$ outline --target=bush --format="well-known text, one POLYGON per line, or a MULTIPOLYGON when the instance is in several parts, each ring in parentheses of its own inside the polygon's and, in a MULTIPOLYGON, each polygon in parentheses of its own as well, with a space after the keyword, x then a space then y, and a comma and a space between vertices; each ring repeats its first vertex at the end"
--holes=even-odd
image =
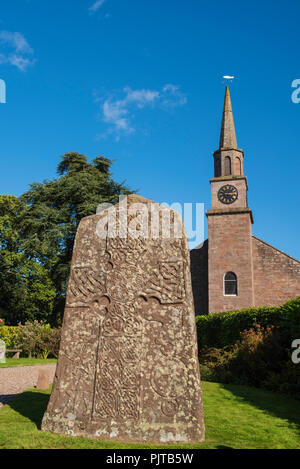
POLYGON ((199 349, 199 356, 202 378, 207 380, 226 383, 243 384, 259 387, 288 394, 300 400, 300 364, 294 364, 291 359, 291 345, 293 340, 300 337, 300 297, 285 303, 282 307, 251 308, 234 312, 228 312, 196 317, 199 349))
POLYGON ((50 324, 44 324, 41 322, 35 321, 33 322, 27 322, 23 325, 19 324, 19 346, 30 358, 32 356, 45 359, 49 356, 57 358, 59 349, 60 335, 60 329, 51 329, 50 324))
POLYGON ((300 338, 300 297, 289 301, 284 305, 279 307, 270 307, 250 308, 239 311, 220 313, 196 317, 199 350, 206 346, 218 348, 222 348, 235 344, 239 339, 240 333, 246 330, 249 330, 258 324, 263 327, 274 326, 280 326, 282 336, 289 345, 294 338, 300 338))
POLYGON ((57 328, 52 329, 50 328, 45 328, 42 333, 41 336, 41 341, 39 345, 39 346, 41 350, 41 355, 45 357, 46 355, 49 356, 56 358, 58 357, 59 347, 61 334, 61 330, 57 328))
POLYGON ((284 334, 282 334, 280 327, 271 326, 263 328, 259 324, 255 327, 240 333, 240 339, 233 345, 224 348, 204 347, 201 351, 200 355, 201 373, 203 379, 225 383, 244 384, 289 394, 295 398, 300 399, 300 366, 292 363, 290 356, 290 352, 286 347, 284 334))
POLYGON ((9 348, 16 348, 18 347, 20 331, 18 326, 3 326, 1 327, 0 328, 0 339, 1 339, 5 342, 7 350, 9 348))

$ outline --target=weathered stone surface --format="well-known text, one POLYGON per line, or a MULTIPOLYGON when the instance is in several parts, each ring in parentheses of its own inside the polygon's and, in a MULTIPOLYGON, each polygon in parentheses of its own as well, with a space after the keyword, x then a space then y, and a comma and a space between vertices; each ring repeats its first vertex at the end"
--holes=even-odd
POLYGON ((0 363, 6 363, 6 345, 4 341, 2 340, 0 340, 0 363))
POLYGON ((48 407, 42 422, 42 429, 46 431, 124 441, 171 442, 185 442, 202 441, 204 437, 203 411, 197 348, 194 306, 191 286, 189 252, 186 236, 182 228, 173 236, 165 238, 163 232, 166 228, 166 218, 171 217, 171 228, 178 227, 176 212, 137 195, 133 195, 114 208, 82 220, 77 233, 72 261, 59 357, 53 389, 48 407), (125 220, 128 226, 122 236, 99 238, 99 225, 103 225, 105 218, 111 211, 116 210, 117 218, 116 225, 118 229, 124 228, 124 205, 127 210, 125 220), (150 224, 156 219, 154 214, 156 209, 160 209, 160 227, 154 240, 150 235, 150 224), (138 234, 133 236, 133 226, 138 234))
POLYGON ((47 370, 40 369, 39 372, 37 380, 36 388, 41 390, 45 390, 49 389, 50 383, 50 372, 47 370))

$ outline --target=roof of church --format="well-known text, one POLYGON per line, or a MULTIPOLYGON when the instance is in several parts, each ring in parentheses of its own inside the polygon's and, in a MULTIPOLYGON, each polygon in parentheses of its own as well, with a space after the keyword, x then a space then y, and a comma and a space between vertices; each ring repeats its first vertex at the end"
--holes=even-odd
POLYGON ((264 244, 280 253, 294 261, 297 261, 295 262, 300 263, 300 261, 297 259, 282 251, 275 247, 271 245, 265 241, 253 235, 252 234, 252 238, 253 238, 264 244))
POLYGON ((230 93, 228 85, 226 87, 223 112, 221 131, 219 149, 223 149, 227 148, 233 149, 237 149, 237 142, 234 123, 232 108, 230 93))
MULTIPOLYGON (((261 239, 256 236, 252 235, 252 239, 253 238, 262 243, 273 249, 294 261, 295 261, 298 263, 300 263, 300 261, 297 259, 282 251, 275 247, 271 245, 265 241, 261 239)), ((198 250, 206 247, 208 240, 207 238, 205 241, 192 249, 190 251, 198 250)))

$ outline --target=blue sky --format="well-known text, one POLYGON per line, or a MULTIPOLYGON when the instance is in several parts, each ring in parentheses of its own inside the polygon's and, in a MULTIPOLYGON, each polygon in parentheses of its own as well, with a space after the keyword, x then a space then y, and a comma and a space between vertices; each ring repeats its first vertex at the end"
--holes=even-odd
POLYGON ((210 179, 213 175, 213 153, 218 147, 224 93, 223 74, 236 75, 231 92, 238 143, 245 153, 245 167, 249 188, 249 205, 254 214, 253 234, 295 257, 300 258, 299 231, 299 157, 300 105, 292 102, 292 82, 300 77, 299 21, 300 7, 298 0, 253 1, 137 0, 2 0, 0 15, 0 78, 6 81, 8 102, 0 105, 1 193, 20 195, 33 182, 55 177, 59 156, 68 151, 84 153, 91 159, 100 154, 116 160, 112 170, 116 180, 125 181, 143 195, 159 202, 203 202, 207 210, 210 206, 210 179))

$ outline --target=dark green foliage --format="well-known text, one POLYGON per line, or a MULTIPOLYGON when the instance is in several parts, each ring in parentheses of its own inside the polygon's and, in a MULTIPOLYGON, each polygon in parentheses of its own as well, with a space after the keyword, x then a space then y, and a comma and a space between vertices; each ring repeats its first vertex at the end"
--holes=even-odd
POLYGON ((7 325, 15 325, 20 321, 39 319, 47 320, 52 312, 53 303, 55 296, 55 289, 48 270, 39 262, 25 253, 23 249, 20 227, 21 220, 26 216, 27 207, 25 203, 16 197, 7 195, 0 195, 0 317, 4 319, 7 325))
POLYGON ((57 168, 59 178, 41 183, 33 183, 30 190, 21 196, 21 200, 26 206, 26 211, 20 220, 22 247, 27 257, 37 262, 46 269, 55 287, 56 292, 50 320, 51 324, 56 325, 61 322, 62 315, 64 308, 66 290, 75 234, 79 223, 83 217, 95 214, 98 205, 102 203, 118 203, 120 195, 126 195, 133 192, 122 183, 117 183, 112 179, 110 171, 112 161, 102 156, 97 157, 90 164, 85 155, 72 152, 64 155, 57 168))
POLYGON ((227 312, 208 315, 198 316, 196 318, 199 348, 206 346, 221 348, 234 344, 239 338, 242 331, 251 329, 258 324, 263 327, 272 326, 281 326, 281 333, 285 335, 286 341, 290 341, 294 338, 300 338, 300 296, 294 300, 288 301, 285 305, 278 307, 268 307, 252 308, 231 312, 227 312))
POLYGON ((289 394, 295 398, 300 399, 300 364, 293 363, 291 359, 291 345, 293 340, 300 337, 300 297, 295 300, 291 300, 281 307, 273 308, 258 308, 197 318, 197 323, 199 342, 199 357, 201 366, 202 378, 211 381, 216 381, 225 383, 244 384, 289 394))
POLYGON ((6 195, 0 195, 0 317, 8 325, 16 325, 21 322, 38 320, 56 325, 61 323, 64 307, 66 290, 75 234, 79 223, 83 217, 95 214, 98 205, 102 203, 118 203, 120 195, 126 195, 133 192, 122 183, 114 182, 110 171, 112 160, 99 156, 89 163, 86 156, 75 152, 64 154, 57 168, 59 177, 53 180, 47 180, 42 183, 33 183, 28 191, 19 198, 6 195))

